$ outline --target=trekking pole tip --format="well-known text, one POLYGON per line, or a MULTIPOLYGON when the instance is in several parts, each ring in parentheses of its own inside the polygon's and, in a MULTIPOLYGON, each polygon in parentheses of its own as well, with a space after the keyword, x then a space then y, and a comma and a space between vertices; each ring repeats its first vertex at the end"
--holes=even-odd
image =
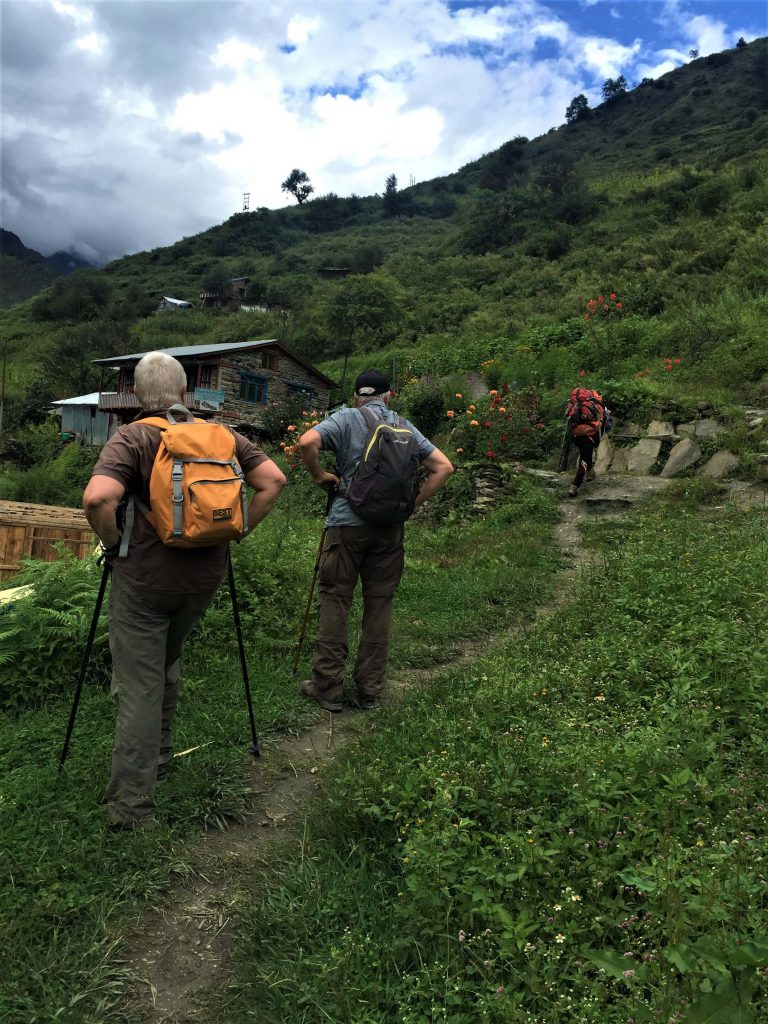
POLYGON ((250 746, 250 751, 252 755, 255 759, 259 759, 262 745, 261 741, 257 740, 252 742, 250 746))

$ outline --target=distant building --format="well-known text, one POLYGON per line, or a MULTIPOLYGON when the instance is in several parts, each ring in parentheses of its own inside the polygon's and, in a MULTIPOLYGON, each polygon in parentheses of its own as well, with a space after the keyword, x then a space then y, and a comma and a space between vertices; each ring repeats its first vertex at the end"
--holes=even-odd
POLYGON ((61 433, 71 434, 72 438, 84 444, 99 446, 103 445, 109 437, 112 418, 109 413, 99 408, 100 392, 56 401, 51 403, 61 417, 61 433))
MULTIPOLYGON (((301 395, 307 408, 327 409, 331 390, 338 385, 302 357, 276 338, 225 344, 192 345, 161 350, 179 360, 187 373, 187 407, 196 413, 214 415, 217 420, 233 425, 262 426, 264 413, 270 404, 301 395)), ((98 395, 98 410, 127 422, 140 410, 133 379, 135 367, 145 352, 93 360, 102 370, 102 387, 98 395), (104 371, 109 368, 118 370, 117 389, 108 391, 103 388, 104 371)))
POLYGON ((162 296, 158 307, 158 311, 171 311, 183 309, 189 309, 194 308, 194 305, 190 302, 166 296, 162 296))
POLYGON ((229 280, 229 291, 225 294, 212 291, 205 291, 200 293, 199 297, 204 308, 216 308, 231 311, 238 311, 242 306, 247 294, 247 287, 250 279, 246 277, 238 277, 229 280))

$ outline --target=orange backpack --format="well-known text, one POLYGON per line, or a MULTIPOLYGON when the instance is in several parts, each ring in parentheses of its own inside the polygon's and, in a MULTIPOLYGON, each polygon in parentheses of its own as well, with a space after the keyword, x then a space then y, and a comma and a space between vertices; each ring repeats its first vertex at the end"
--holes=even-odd
MULTIPOLYGON (((162 432, 150 478, 149 491, 151 508, 146 508, 136 499, 130 499, 126 514, 124 534, 126 538, 125 553, 133 518, 132 501, 140 508, 164 544, 171 547, 188 548, 217 545, 240 540, 247 532, 247 491, 243 472, 237 460, 235 437, 225 426, 194 418, 182 405, 168 409, 167 420, 160 417, 148 417, 139 422, 159 427, 162 432), (176 422, 177 415, 186 415, 186 422, 176 422)), ((124 556, 122 543, 120 553, 124 556)))

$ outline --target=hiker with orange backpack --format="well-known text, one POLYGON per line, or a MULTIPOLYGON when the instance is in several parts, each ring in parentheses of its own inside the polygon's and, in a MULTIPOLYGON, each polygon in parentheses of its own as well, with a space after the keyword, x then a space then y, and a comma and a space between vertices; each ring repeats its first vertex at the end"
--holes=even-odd
POLYGON ((186 371, 177 360, 163 352, 148 352, 135 368, 135 389, 142 411, 134 421, 119 428, 102 450, 83 496, 83 507, 113 571, 109 607, 109 641, 113 667, 113 692, 119 705, 111 777, 106 796, 107 812, 114 830, 144 829, 154 824, 155 783, 167 775, 171 754, 171 727, 180 687, 180 659, 184 641, 204 614, 228 568, 228 541, 241 538, 269 513, 286 481, 282 473, 257 445, 228 427, 195 419, 183 405, 186 383, 186 371), (248 503, 245 484, 255 489, 248 503))
POLYGON ((603 434, 611 429, 610 412, 607 408, 600 394, 592 389, 577 387, 572 391, 566 407, 566 415, 570 439, 579 452, 576 475, 568 490, 568 497, 576 497, 585 478, 592 470, 594 456, 603 434))

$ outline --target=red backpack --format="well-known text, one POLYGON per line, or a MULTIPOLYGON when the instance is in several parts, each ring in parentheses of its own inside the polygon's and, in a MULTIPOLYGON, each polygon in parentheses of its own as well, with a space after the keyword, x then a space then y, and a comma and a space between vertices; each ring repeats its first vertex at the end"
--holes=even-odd
POLYGON ((605 418, 605 408, 602 398, 598 392, 590 389, 577 387, 573 389, 566 408, 566 415, 571 428, 586 427, 579 433, 594 432, 599 433, 605 418))

